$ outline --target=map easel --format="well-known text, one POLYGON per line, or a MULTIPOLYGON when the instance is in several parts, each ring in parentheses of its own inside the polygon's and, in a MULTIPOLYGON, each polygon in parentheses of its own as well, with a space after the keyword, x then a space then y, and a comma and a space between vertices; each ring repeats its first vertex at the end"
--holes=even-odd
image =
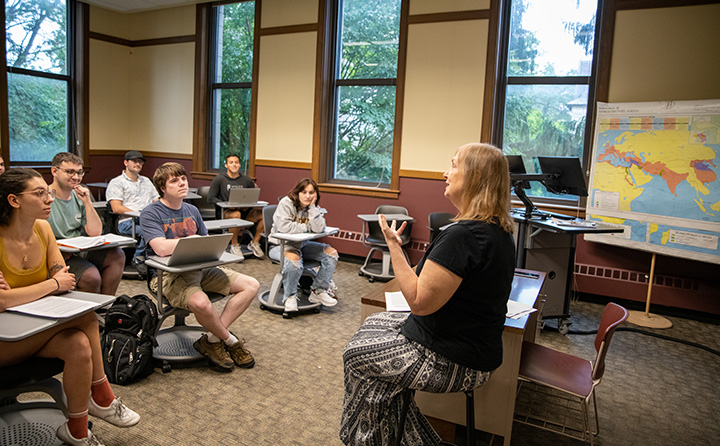
POLYGON ((627 320, 630 323, 644 327, 660 329, 667 329, 672 327, 673 325, 671 321, 661 316, 652 314, 650 312, 651 293, 654 280, 654 273, 656 258, 656 253, 652 253, 651 266, 649 276, 648 287, 645 312, 635 311, 629 311, 629 316, 627 320))

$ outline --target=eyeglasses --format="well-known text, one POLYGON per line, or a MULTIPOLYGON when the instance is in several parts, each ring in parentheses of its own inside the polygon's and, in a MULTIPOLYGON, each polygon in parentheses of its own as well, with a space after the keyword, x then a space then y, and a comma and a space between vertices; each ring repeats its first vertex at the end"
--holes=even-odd
POLYGON ((80 177, 81 179, 85 174, 86 173, 82 170, 78 170, 64 169, 58 169, 61 170, 66 174, 71 177, 76 175, 80 177))
POLYGON ((33 190, 19 193, 15 195, 30 194, 35 194, 39 198, 45 202, 50 196, 55 200, 56 193, 54 189, 38 188, 33 190))

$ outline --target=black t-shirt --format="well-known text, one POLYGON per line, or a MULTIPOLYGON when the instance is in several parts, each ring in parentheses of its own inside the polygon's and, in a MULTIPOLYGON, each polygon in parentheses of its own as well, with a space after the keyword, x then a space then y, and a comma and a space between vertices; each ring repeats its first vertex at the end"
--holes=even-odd
POLYGON ((402 334, 460 365, 483 371, 492 371, 502 363, 502 334, 504 327, 507 301, 511 292, 515 260, 513 237, 497 225, 478 221, 464 220, 451 225, 437 236, 416 268, 416 274, 420 274, 426 259, 430 259, 463 279, 459 287, 447 303, 434 313, 426 316, 410 315, 402 329, 402 334))

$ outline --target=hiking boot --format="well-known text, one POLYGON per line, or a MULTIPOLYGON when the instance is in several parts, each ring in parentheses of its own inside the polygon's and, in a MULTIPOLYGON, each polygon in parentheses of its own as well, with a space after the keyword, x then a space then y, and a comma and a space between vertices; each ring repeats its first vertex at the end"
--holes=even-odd
POLYGON ((324 306, 331 307, 337 305, 337 300, 333 298, 325 291, 319 291, 313 290, 308 299, 312 303, 320 303, 324 306))
POLYGON ((253 241, 248 244, 248 247, 256 258, 260 259, 264 258, 265 255, 259 243, 253 241))
POLYGON ((298 300, 297 295, 287 296, 284 305, 284 311, 287 312, 297 312, 298 310, 298 303, 297 305, 298 300))
POLYGON ((200 338, 193 343, 193 347, 200 353, 207 357, 218 367, 223 371, 230 371, 234 366, 234 362, 226 350, 223 342, 212 343, 208 341, 208 337, 207 334, 203 334, 200 338))
POLYGON ((129 427, 138 423, 141 417, 135 412, 124 405, 119 398, 115 398, 109 407, 102 407, 96 404, 91 396, 88 405, 88 414, 103 420, 118 427, 129 427))
POLYGON ((94 434, 88 429, 88 436, 84 438, 77 438, 73 437, 69 430, 66 421, 63 425, 59 426, 56 432, 56 436, 64 443, 73 446, 104 446, 94 434))
POLYGON ((236 366, 243 368, 251 368, 255 365, 255 361, 251 353, 244 346, 244 340, 239 340, 238 342, 231 346, 226 345, 226 349, 236 366))
POLYGON ((239 256, 244 261, 244 257, 241 246, 240 244, 232 244, 230 248, 230 253, 239 256))

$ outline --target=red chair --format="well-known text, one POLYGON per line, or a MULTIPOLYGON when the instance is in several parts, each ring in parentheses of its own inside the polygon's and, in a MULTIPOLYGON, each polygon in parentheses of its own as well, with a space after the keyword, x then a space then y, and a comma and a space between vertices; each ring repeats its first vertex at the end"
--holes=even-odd
POLYGON ((628 313, 626 309, 614 303, 608 303, 605 308, 595 340, 595 348, 597 355, 594 363, 590 361, 529 342, 523 343, 519 375, 520 384, 518 396, 526 383, 536 384, 530 390, 546 396, 541 400, 534 400, 527 412, 523 413, 520 404, 516 405, 515 421, 572 437, 579 437, 568 432, 578 432, 580 429, 572 429, 563 424, 542 417, 532 410, 536 403, 548 414, 547 405, 556 403, 548 402, 554 399, 563 399, 567 403, 559 405, 571 411, 568 401, 578 402, 581 407, 583 430, 579 436, 584 441, 590 440, 591 446, 599 430, 599 424, 595 388, 601 381, 605 368, 605 359, 611 338, 617 326, 628 318, 628 313), (595 416, 595 430, 591 432, 589 422, 589 406, 592 398, 595 416), (543 388, 555 389, 549 392, 542 392, 543 388))

